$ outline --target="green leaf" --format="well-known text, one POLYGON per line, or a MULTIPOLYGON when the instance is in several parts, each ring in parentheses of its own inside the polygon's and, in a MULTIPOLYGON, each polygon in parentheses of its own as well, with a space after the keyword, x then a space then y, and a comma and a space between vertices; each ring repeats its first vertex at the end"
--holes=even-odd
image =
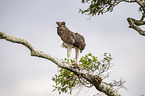
POLYGON ((72 91, 70 91, 70 94, 72 94, 72 91))
MULTIPOLYGON (((98 60, 97 57, 92 55, 92 53, 90 53, 83 56, 82 57, 80 60, 79 66, 81 66, 81 69, 89 72, 89 74, 93 75, 97 73, 97 74, 101 74, 98 76, 104 76, 105 78, 109 77, 109 74, 104 73, 110 68, 110 63, 111 65, 110 61, 113 60, 110 58, 112 58, 110 54, 109 53, 109 57, 107 53, 104 53, 104 58, 102 60, 98 60)), ((76 75, 76 77, 72 77, 74 73, 69 71, 70 70, 59 68, 58 75, 56 75, 53 77, 52 78, 53 81, 55 81, 54 92, 57 89, 59 93, 59 94, 68 92, 67 93, 71 94, 73 88, 79 84, 86 85, 88 86, 90 83, 84 79, 80 77, 79 79, 76 75), (84 82, 80 82, 79 80, 80 79, 84 82)), ((67 63, 67 61, 65 61, 69 59, 63 59, 65 60, 62 60, 63 63, 67 63)), ((75 60, 76 59, 72 59, 71 62, 74 62, 75 60)))
POLYGON ((88 56, 91 56, 93 54, 89 53, 88 56))
POLYGON ((55 88, 52 92, 56 90, 55 88))

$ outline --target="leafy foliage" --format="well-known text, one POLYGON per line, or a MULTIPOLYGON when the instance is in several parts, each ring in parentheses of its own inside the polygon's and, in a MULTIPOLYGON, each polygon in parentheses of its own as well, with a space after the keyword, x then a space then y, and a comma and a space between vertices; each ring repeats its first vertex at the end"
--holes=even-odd
MULTIPOLYGON (((72 88, 76 86, 79 82, 76 76, 74 76, 74 73, 69 71, 66 69, 59 68, 59 72, 58 70, 59 75, 54 75, 56 76, 52 78, 53 82, 54 80, 56 84, 55 86, 52 86, 56 88, 52 91, 55 91, 57 89, 59 92, 60 95, 62 91, 63 92, 65 93, 69 91, 70 95, 72 91, 72 88)), ((69 61, 69 60, 65 58, 65 60, 61 62, 66 63, 69 61)), ((73 61, 75 60, 71 60, 71 63, 75 62, 73 61)))
MULTIPOLYGON (((110 12, 112 12, 114 7, 120 3, 121 2, 126 2, 131 3, 136 1, 134 0, 81 0, 84 5, 85 3, 89 4, 89 7, 88 8, 84 10, 80 9, 80 11, 83 15, 85 12, 88 16, 89 15, 93 16, 97 14, 100 15, 100 12, 103 16, 103 13, 110 12)), ((141 8, 140 10, 142 10, 141 8)))
MULTIPOLYGON (((79 66, 80 70, 90 74, 91 75, 97 76, 96 75, 104 79, 109 77, 109 73, 106 72, 108 71, 110 67, 112 67, 113 64, 110 63, 112 59, 111 54, 104 53, 104 55, 103 59, 99 61, 97 57, 94 56, 90 53, 86 55, 81 58, 79 62, 80 63, 79 66)), ((52 91, 58 90, 60 95, 62 92, 71 94, 72 93, 72 89, 77 86, 80 85, 82 85, 89 88, 93 86, 92 84, 85 79, 80 76, 78 76, 74 73, 69 71, 70 70, 59 68, 58 75, 54 75, 56 76, 51 79, 54 81, 55 81, 56 85, 52 86, 54 87, 54 90, 52 91)), ((65 58, 62 62, 67 64, 68 63, 68 59, 65 58)), ((71 59, 72 66, 75 61, 74 58, 72 61, 71 59)))
POLYGON ((84 55, 80 60, 81 64, 78 64, 81 66, 82 70, 84 70, 88 72, 89 74, 93 75, 97 75, 103 78, 107 78, 109 75, 109 73, 106 74, 106 73, 110 67, 114 66, 113 65, 110 61, 112 60, 111 54, 107 55, 109 54, 105 53, 104 54, 103 60, 98 61, 97 57, 94 56, 90 53, 86 55, 85 54, 85 58, 84 55))
POLYGON ((86 13, 93 16, 97 14, 100 15, 101 12, 102 16, 104 12, 105 13, 109 11, 112 12, 114 7, 119 4, 122 0, 82 0, 82 3, 86 3, 90 4, 89 8, 88 8, 85 10, 80 9, 80 11, 82 14, 86 13))

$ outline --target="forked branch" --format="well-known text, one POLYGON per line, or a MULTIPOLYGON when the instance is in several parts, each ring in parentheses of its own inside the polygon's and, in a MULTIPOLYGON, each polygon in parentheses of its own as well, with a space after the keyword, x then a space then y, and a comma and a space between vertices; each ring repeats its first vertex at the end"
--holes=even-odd
POLYGON ((140 20, 136 20, 132 18, 127 18, 127 20, 130 26, 128 27, 131 28, 132 28, 137 31, 140 35, 145 36, 145 31, 140 28, 139 26, 144 25, 145 25, 145 21, 143 21, 145 17, 145 1, 143 0, 135 0, 136 3, 139 4, 140 8, 139 8, 142 13, 142 16, 140 20))

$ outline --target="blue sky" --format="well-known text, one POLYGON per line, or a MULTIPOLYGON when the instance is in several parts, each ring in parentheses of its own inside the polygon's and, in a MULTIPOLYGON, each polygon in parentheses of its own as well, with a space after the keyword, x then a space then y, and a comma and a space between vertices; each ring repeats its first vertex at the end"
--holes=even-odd
MULTIPOLYGON (((137 33, 136 31, 128 28, 127 17, 132 17, 140 20, 141 13, 138 12, 138 4, 132 4, 122 3, 114 8, 114 11, 111 13, 107 13, 103 15, 91 17, 88 21, 89 16, 83 15, 79 13, 79 8, 85 8, 88 6, 83 4, 78 0, 15 0, 0 0, 0 30, 5 32, 10 35, 26 39, 37 49, 49 54, 53 55, 60 59, 65 58, 66 56, 66 50, 60 46, 62 42, 56 31, 56 21, 65 21, 68 28, 74 32, 77 32, 84 36, 87 44, 85 49, 81 55, 80 53, 80 57, 90 52, 94 55, 101 59, 104 52, 111 53, 114 59, 113 61, 114 67, 110 71, 110 78, 103 80, 109 82, 112 80, 118 80, 121 78, 127 81, 126 86, 129 90, 120 90, 119 92, 124 96, 138 96, 145 93, 145 77, 144 73, 145 63, 145 43, 144 45, 145 38, 137 33)), ((52 92, 52 84, 54 84, 51 79, 58 71, 57 66, 50 61, 35 57, 30 56, 30 53, 28 49, 22 45, 12 43, 4 40, 0 40, 0 96, 58 96, 58 92, 52 92)), ((80 94, 77 96, 91 96, 97 93, 94 87, 90 89, 82 88, 80 94)), ((74 96, 77 91, 76 88, 71 96, 74 96)), ((72 59, 75 55, 74 50, 72 50, 72 59)), ((67 96, 69 94, 63 94, 59 96, 67 96)))

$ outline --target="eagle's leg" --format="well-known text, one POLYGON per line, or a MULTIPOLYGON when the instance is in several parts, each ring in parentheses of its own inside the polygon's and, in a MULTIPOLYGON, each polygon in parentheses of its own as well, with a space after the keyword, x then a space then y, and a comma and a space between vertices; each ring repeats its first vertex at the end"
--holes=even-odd
POLYGON ((67 48, 67 56, 69 60, 70 65, 71 63, 71 47, 69 45, 67 48))
POLYGON ((79 64, 78 58, 79 56, 79 50, 80 49, 76 48, 75 47, 76 56, 75 60, 76 58, 76 63, 79 64))

